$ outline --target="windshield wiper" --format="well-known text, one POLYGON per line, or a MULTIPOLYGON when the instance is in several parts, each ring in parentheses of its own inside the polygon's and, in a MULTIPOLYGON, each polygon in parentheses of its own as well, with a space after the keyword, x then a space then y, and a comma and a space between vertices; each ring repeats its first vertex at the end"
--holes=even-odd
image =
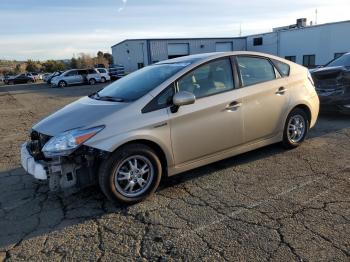
POLYGON ((98 99, 101 100, 105 101, 120 102, 124 102, 124 99, 120 98, 118 98, 110 96, 98 96, 98 99))

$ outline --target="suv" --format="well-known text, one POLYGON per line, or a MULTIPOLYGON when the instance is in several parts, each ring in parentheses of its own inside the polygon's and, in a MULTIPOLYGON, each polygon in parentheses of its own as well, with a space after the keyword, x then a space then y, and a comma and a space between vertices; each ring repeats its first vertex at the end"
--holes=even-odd
POLYGON ((94 69, 73 69, 67 71, 62 74, 51 79, 51 84, 55 87, 61 87, 61 88, 65 87, 69 85, 84 84, 88 84, 93 85, 101 81, 101 75, 94 69))
POLYGON ((107 69, 103 68, 96 68, 96 70, 100 73, 101 77, 101 83, 105 83, 106 81, 110 81, 111 79, 111 78, 107 69))

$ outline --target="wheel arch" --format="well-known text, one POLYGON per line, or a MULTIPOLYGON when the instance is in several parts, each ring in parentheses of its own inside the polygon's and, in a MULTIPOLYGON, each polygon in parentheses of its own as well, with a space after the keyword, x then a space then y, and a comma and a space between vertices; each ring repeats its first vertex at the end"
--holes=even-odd
POLYGON ((309 123, 310 125, 312 116, 311 113, 311 109, 305 104, 300 104, 296 106, 291 110, 295 110, 293 109, 299 108, 304 111, 307 115, 309 123))

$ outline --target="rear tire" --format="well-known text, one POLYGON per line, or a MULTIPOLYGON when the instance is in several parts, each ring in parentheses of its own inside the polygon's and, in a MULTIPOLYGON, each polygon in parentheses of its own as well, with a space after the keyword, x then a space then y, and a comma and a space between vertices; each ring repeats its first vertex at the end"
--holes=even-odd
POLYGON ((102 163, 99 172, 99 184, 102 191, 107 197, 108 199, 126 204, 133 204, 145 199, 155 191, 160 183, 162 172, 162 165, 157 155, 152 148, 142 144, 131 144, 122 147, 116 151, 106 160, 102 163))
POLYGON ((309 129, 309 121, 306 112, 300 108, 294 108, 290 113, 287 118, 284 129, 283 136, 283 146, 288 149, 296 148, 297 147, 302 144, 303 140, 304 141, 309 129))
POLYGON ((105 83, 106 82, 106 78, 105 77, 101 77, 101 83, 105 83))

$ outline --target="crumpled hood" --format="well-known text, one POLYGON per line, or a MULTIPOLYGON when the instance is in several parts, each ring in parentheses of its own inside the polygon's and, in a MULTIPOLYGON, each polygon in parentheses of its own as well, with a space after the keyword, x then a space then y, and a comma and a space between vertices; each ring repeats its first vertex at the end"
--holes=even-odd
POLYGON ((45 118, 33 126, 33 129, 39 132, 47 135, 54 136, 59 134, 65 131, 77 128, 86 127, 92 127, 94 123, 118 111, 128 105, 127 103, 122 103, 103 101, 92 99, 88 97, 84 97, 66 106, 45 118))

